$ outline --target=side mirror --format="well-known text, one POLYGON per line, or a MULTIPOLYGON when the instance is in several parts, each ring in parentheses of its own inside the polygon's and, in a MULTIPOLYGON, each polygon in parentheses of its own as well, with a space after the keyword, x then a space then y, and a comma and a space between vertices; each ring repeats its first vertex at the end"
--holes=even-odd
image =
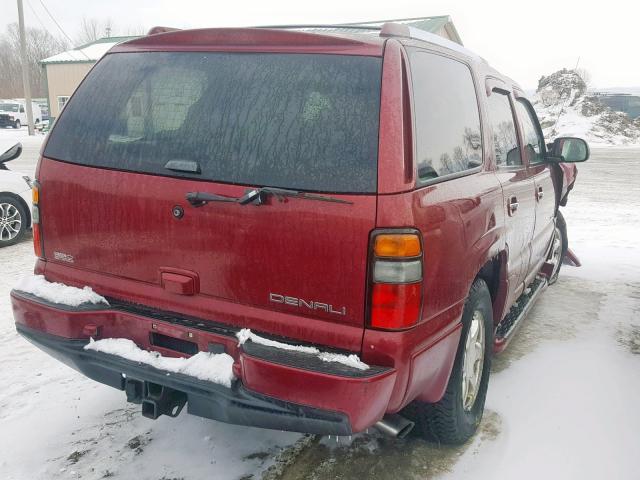
POLYGON ((17 143, 1 154, 0 155, 0 164, 14 159, 20 156, 22 151, 22 147, 21 143, 17 143))
POLYGON ((586 161, 590 155, 588 144, 582 139, 574 137, 560 137, 555 140, 549 149, 549 153, 546 157, 548 161, 559 163, 576 163, 586 161))

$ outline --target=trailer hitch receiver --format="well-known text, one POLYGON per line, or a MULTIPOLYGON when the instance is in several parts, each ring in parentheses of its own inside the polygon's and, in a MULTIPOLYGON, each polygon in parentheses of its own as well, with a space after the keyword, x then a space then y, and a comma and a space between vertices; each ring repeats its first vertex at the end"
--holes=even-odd
POLYGON ((163 414, 171 417, 175 417, 179 415, 187 401, 187 394, 155 383, 126 378, 125 389, 127 397, 127 401, 142 405, 142 415, 151 419, 156 419, 163 414))

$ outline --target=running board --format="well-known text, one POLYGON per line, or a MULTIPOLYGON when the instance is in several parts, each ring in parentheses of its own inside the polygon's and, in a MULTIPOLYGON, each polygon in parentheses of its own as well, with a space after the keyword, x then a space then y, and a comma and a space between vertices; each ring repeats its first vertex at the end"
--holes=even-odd
POLYGON ((540 295, 548 285, 548 281, 546 277, 538 276, 534 281, 517 300, 503 320, 497 325, 494 337, 494 353, 500 353, 505 349, 510 341, 533 306, 540 295))

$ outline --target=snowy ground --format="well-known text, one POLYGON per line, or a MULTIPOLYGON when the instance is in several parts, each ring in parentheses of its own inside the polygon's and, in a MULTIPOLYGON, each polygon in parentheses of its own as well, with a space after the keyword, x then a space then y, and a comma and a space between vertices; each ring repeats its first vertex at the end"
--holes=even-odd
MULTIPOLYGON (((0 251, 0 385, 0 478, 8 480, 134 478, 143 480, 180 479, 298 479, 371 478, 414 479, 439 478, 472 479, 552 478, 575 479, 636 479, 640 442, 640 216, 640 150, 611 148, 593 151, 592 160, 581 166, 577 185, 564 212, 570 228, 570 244, 585 265, 579 269, 564 267, 559 282, 544 293, 509 349, 495 361, 487 403, 488 410, 478 435, 468 445, 458 448, 442 447, 413 438, 399 443, 372 432, 349 439, 322 438, 225 425, 183 414, 177 419, 161 418, 155 422, 142 418, 136 406, 126 404, 123 393, 90 381, 25 342, 14 331, 8 292, 21 275, 32 270, 32 245, 27 241, 0 251)), ((32 175, 40 139, 27 139, 23 158, 10 166, 32 175)), ((24 137, 24 133, 0 129, 0 139, 24 137)))

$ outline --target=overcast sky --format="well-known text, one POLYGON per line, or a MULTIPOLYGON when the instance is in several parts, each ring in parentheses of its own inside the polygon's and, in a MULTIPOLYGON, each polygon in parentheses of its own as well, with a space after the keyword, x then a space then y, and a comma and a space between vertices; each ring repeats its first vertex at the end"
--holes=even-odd
MULTIPOLYGON (((640 63, 638 59, 640 2, 629 0, 610 0, 598 3, 598 7, 591 7, 587 1, 544 0, 528 1, 498 0, 454 1, 429 1, 391 0, 387 1, 327 0, 313 2, 302 0, 239 0, 227 2, 208 0, 114 0, 106 1, 72 0, 24 0, 27 25, 40 27, 44 24, 51 33, 61 34, 43 9, 43 3, 70 37, 75 38, 82 18, 109 18, 119 27, 166 25, 184 28, 304 23, 334 23, 450 14, 465 45, 488 60, 494 67, 518 82, 526 89, 535 89, 539 78, 563 67, 573 68, 580 57, 580 65, 591 73, 593 87, 640 86, 640 63)), ((17 22, 16 0, 0 0, 0 21, 17 22)))

